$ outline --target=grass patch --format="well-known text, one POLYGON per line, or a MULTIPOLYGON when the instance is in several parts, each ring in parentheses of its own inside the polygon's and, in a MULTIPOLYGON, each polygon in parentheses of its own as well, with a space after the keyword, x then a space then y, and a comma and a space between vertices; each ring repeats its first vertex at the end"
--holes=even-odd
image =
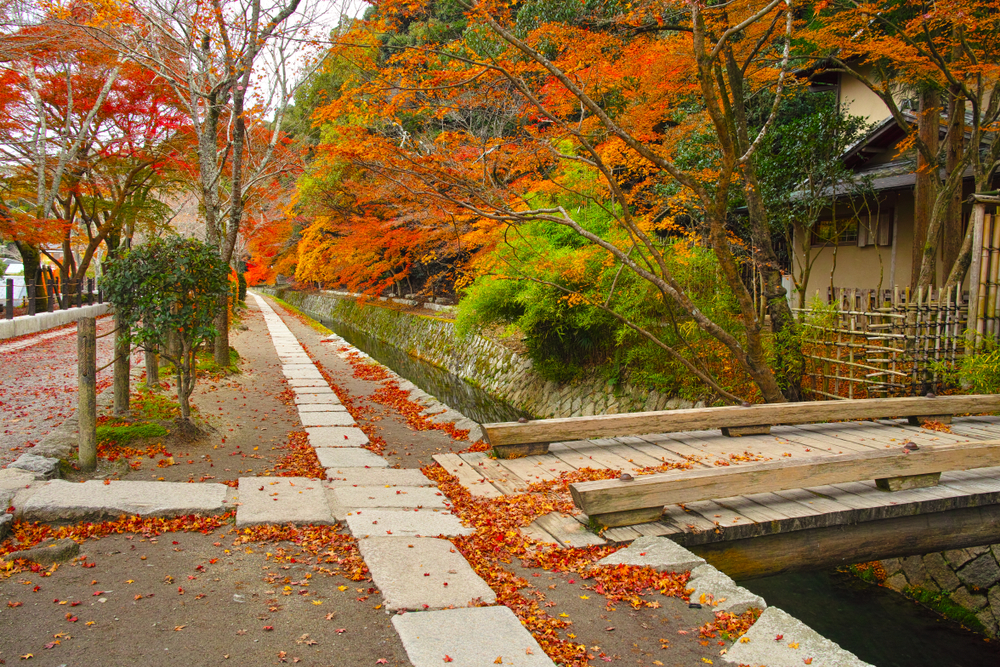
MULTIPOLYGON (((195 355, 196 371, 200 374, 214 376, 233 374, 238 374, 241 372, 238 366, 239 361, 241 357, 238 352, 234 347, 230 346, 229 351, 229 365, 222 367, 217 364, 214 359, 214 353, 207 350, 199 350, 195 355)), ((162 377, 172 376, 176 374, 176 370, 173 364, 168 361, 164 360, 159 370, 162 377)))
POLYGON ((120 445, 127 444, 135 440, 141 439, 161 437, 168 435, 169 431, 159 424, 146 422, 133 423, 135 424, 98 426, 96 430, 97 440, 101 442, 109 442, 120 445))
MULTIPOLYGON (((171 420, 179 417, 180 413, 179 405, 163 394, 141 389, 130 396, 130 410, 139 420, 171 420)), ((192 406, 192 412, 196 407, 192 406)))
POLYGON ((291 304, 276 296, 272 296, 272 298, 284 307, 292 311, 301 317, 306 324, 318 332, 329 335, 336 333, 321 323, 291 304))
POLYGON ((979 634, 986 635, 987 631, 973 612, 955 603, 948 594, 940 592, 936 593, 917 588, 907 587, 903 591, 904 595, 950 620, 954 621, 979 634))

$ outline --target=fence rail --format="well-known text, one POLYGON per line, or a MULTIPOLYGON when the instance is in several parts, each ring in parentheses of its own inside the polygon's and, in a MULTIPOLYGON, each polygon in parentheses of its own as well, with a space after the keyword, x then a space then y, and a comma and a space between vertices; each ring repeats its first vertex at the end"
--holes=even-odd
MULTIPOLYGON (((26 308, 24 315, 33 316, 40 312, 53 312, 56 307, 61 310, 88 305, 103 303, 103 291, 98 288, 95 293, 95 280, 90 278, 73 281, 61 281, 51 276, 47 279, 26 281, 24 292, 20 299, 26 308), (41 304, 42 310, 38 311, 41 304)), ((15 287, 13 279, 6 279, 4 293, 4 319, 11 320, 15 317, 15 287)))
POLYGON ((960 286, 944 291, 932 289, 925 291, 831 289, 830 309, 794 309, 802 320, 804 368, 803 389, 816 397, 839 399, 872 398, 912 395, 929 391, 941 380, 941 367, 955 365, 965 353, 968 304, 960 286))

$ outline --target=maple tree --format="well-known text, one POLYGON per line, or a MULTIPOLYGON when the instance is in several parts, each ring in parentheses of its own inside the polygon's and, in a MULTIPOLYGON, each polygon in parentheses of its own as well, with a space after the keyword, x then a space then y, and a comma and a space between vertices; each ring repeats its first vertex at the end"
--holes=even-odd
POLYGON ((813 43, 815 56, 827 59, 829 70, 847 73, 861 81, 882 100, 899 128, 907 134, 903 150, 912 150, 916 156, 915 223, 911 286, 924 288, 936 282, 936 261, 941 249, 943 285, 949 287, 962 281, 970 263, 973 225, 963 235, 962 184, 967 171, 971 171, 976 192, 989 191, 1000 160, 1000 142, 996 141, 996 125, 1000 118, 1000 20, 994 2, 975 0, 947 0, 933 3, 890 0, 879 1, 876 12, 871 4, 845 0, 819 3, 816 26, 804 35, 813 43), (915 114, 903 105, 913 95, 918 100, 915 114))
MULTIPOLYGON (((395 230, 421 231, 422 220, 469 221, 455 236, 483 241, 467 248, 489 248, 530 221, 567 227, 612 265, 639 277, 668 308, 725 346, 767 402, 797 397, 795 326, 785 299, 765 209, 757 191, 754 155, 774 120, 784 84, 793 25, 792 7, 780 2, 732 3, 720 8, 691 5, 661 6, 645 3, 560 10, 545 4, 517 8, 480 2, 458 4, 465 21, 464 40, 437 41, 431 29, 396 49, 360 34, 339 50, 361 73, 313 117, 334 126, 339 141, 326 152, 335 168, 356 170, 350 174, 377 202, 379 187, 423 206, 408 212, 416 220, 404 227, 393 210, 394 228, 378 227, 387 241, 395 230), (734 296, 737 328, 728 330, 706 315, 671 272, 664 237, 683 212, 713 252, 720 276, 734 296), (752 261, 763 275, 770 319, 780 344, 768 349, 762 320, 742 279, 741 264, 752 261), (740 242, 727 229, 730 200, 739 191, 749 205, 751 243, 740 242), (584 203, 600 208, 614 219, 613 233, 604 237, 589 230, 574 213, 584 203), (747 106, 760 90, 771 90, 774 100, 758 133, 747 122, 747 106), (576 187, 567 176, 571 170, 585 171, 587 185, 576 187)), ((617 310, 611 292, 604 299, 587 301, 652 343, 730 402, 743 399, 721 387, 682 335, 674 346, 617 310)), ((381 3, 372 30, 410 24, 434 12, 436 4, 381 3)), ((368 220, 353 230, 375 236, 375 206, 362 206, 368 220)), ((372 272, 389 281, 397 269, 390 265, 372 272)), ((299 260, 314 250, 307 235, 299 260)), ((319 233, 329 240, 338 235, 329 227, 319 233)))
MULTIPOLYGON (((133 4, 129 16, 133 29, 124 35, 101 31, 102 38, 155 73, 174 90, 191 124, 197 158, 198 194, 205 220, 205 240, 227 264, 233 259, 248 197, 255 187, 266 186, 285 165, 275 159, 276 149, 283 140, 282 127, 284 111, 293 93, 291 55, 305 56, 303 45, 311 42, 317 4, 295 0, 245 0, 176 3, 150 0, 133 4), (266 122, 265 114, 273 111, 273 120, 266 122)), ((228 308, 219 308, 214 349, 216 361, 223 366, 228 363, 228 308)))

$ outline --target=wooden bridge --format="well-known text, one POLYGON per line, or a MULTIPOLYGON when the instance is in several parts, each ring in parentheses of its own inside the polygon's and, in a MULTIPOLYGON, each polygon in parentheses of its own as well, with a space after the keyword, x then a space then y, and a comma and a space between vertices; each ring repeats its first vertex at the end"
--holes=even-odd
MULTIPOLYGON (((885 399, 836 403, 846 418, 868 409, 885 413, 888 400, 896 414, 905 414, 921 400, 934 405, 919 407, 927 417, 825 423, 749 424, 745 414, 730 408, 672 412, 699 413, 701 428, 724 428, 732 435, 740 428, 752 433, 737 438, 706 430, 673 431, 669 423, 682 424, 696 415, 663 413, 668 432, 554 442, 531 445, 546 451, 517 458, 491 458, 486 452, 433 457, 478 497, 522 493, 534 482, 551 481, 583 468, 612 469, 635 477, 571 484, 577 506, 611 508, 612 512, 541 517, 525 530, 535 539, 572 546, 628 541, 643 535, 666 536, 691 549, 734 578, 745 578, 1000 542, 1000 416, 950 416, 974 403, 991 412, 1000 409, 1000 396, 927 399, 885 399), (688 469, 648 475, 640 473, 671 463, 688 469), (719 424, 721 410, 737 415, 742 426, 719 424), (618 507, 626 507, 631 520, 617 521, 618 507), (649 505, 655 508, 650 520, 641 520, 649 505), (595 523, 614 526, 594 533, 595 523), (659 503, 664 498, 680 501, 659 503)), ((531 437, 530 424, 548 437, 561 431, 549 422, 570 422, 574 433, 585 427, 586 418, 485 426, 486 433, 496 441, 506 437, 508 445, 524 447, 508 434, 516 426, 531 437)), ((651 413, 621 417, 635 424, 648 424, 651 413)), ((614 430, 613 420, 605 420, 599 429, 614 430)), ((801 406, 818 415, 816 403, 801 406)))

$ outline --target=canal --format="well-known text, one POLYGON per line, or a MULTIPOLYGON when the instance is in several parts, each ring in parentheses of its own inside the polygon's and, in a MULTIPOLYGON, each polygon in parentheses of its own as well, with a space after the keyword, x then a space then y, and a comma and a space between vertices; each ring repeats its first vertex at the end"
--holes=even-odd
MULTIPOLYGON (((835 570, 779 575, 740 583, 765 599, 768 603, 789 613, 863 660, 879 667, 1000 667, 1000 642, 988 641, 891 590, 869 584, 850 574, 835 570)), ((353 345, 451 407, 480 423, 516 420, 529 415, 493 397, 468 382, 349 326, 327 320, 321 322, 353 345)))

